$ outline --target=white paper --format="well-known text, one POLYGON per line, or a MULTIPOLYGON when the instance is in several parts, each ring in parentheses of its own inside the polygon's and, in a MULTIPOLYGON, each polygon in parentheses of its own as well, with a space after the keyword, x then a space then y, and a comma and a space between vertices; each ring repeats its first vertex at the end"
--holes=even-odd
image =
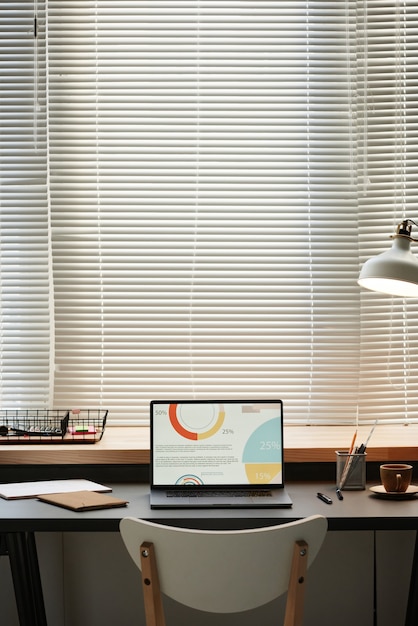
POLYGON ((36 481, 16 483, 10 483, 0 484, 0 497, 7 499, 14 499, 35 497, 39 495, 57 493, 65 493, 84 490, 102 492, 108 492, 112 489, 105 486, 86 479, 66 479, 64 480, 58 480, 36 481))

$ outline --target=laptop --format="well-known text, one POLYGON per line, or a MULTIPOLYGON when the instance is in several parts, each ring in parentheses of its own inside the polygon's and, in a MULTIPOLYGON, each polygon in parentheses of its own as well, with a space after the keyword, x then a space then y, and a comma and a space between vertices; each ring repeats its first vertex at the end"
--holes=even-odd
POLYGON ((259 508, 292 507, 292 502, 284 487, 283 446, 283 406, 281 400, 231 401, 187 400, 183 401, 152 401, 150 405, 151 442, 150 500, 151 508, 227 508, 259 508))

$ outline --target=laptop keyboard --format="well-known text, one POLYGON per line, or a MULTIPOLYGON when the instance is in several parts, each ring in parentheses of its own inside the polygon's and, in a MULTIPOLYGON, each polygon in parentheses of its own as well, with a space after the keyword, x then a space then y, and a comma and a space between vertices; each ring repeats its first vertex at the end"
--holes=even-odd
POLYGON ((221 490, 201 490, 192 488, 187 494, 184 490, 174 490, 167 492, 167 497, 177 497, 181 498, 188 497, 232 497, 230 498, 239 497, 271 497, 272 495, 271 491, 261 490, 221 490))

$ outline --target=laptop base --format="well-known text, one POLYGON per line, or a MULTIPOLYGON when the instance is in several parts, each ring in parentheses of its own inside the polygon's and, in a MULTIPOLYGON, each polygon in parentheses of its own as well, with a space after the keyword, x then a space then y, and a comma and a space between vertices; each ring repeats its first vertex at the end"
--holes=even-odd
POLYGON ((191 495, 173 496, 165 490, 152 489, 150 493, 150 503, 151 509, 188 508, 264 508, 288 508, 292 507, 292 500, 284 488, 268 490, 270 495, 244 496, 226 496, 218 495, 214 497, 191 495))

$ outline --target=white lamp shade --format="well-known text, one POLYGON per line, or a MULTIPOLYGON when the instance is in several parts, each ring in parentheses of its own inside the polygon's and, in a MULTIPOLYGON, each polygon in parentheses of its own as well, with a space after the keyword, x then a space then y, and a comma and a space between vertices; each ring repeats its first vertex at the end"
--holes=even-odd
POLYGON ((411 253, 410 248, 411 241, 408 237, 396 236, 391 249, 365 262, 362 268, 358 281, 359 285, 370 290, 381 292, 386 294, 404 297, 418 297, 418 260, 416 256, 411 253))

